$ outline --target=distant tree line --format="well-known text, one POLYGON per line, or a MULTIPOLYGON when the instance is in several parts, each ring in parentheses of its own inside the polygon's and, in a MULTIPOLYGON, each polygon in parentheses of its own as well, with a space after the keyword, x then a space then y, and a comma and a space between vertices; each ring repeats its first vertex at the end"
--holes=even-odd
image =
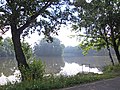
MULTIPOLYGON (((65 48, 64 51, 64 56, 84 56, 83 53, 82 49, 81 48, 77 46, 73 47, 71 46, 69 46, 65 48)), ((110 55, 108 54, 108 50, 106 49, 102 49, 98 51, 90 49, 87 54, 86 56, 106 56, 110 55)), ((115 53, 113 49, 111 48, 110 47, 111 51, 111 54, 114 55, 115 55, 115 53)))
POLYGON ((13 57, 14 55, 14 51, 12 41, 10 38, 7 38, 1 41, 0 50, 0 57, 13 57))
MULTIPOLYGON (((61 55, 68 56, 84 56, 83 53, 82 49, 81 48, 77 46, 73 47, 72 46, 64 47, 64 45, 60 43, 60 40, 56 38, 53 38, 53 42, 49 43, 45 41, 47 40, 42 40, 38 42, 39 43, 35 45, 33 51, 35 56, 36 55, 37 57, 42 56, 63 56, 61 55)), ((16 56, 14 54, 13 44, 11 40, 11 38, 7 38, 5 39, 1 42, 0 49, 0 57, 12 57, 16 56)), ((108 56, 108 50, 106 49, 102 49, 99 51, 97 51, 90 49, 88 52, 87 56, 108 56)), ((22 46, 24 47, 23 50, 25 54, 25 52, 32 52, 32 48, 30 51, 28 51, 30 47, 28 49, 29 44, 24 42, 22 42, 22 46)), ((113 49, 111 48, 110 47, 111 51, 111 54, 114 55, 115 55, 115 53, 113 49)), ((26 58, 27 57, 31 56, 29 55, 28 54, 28 53, 27 54, 26 58)))
MULTIPOLYGON (((14 47, 13 46, 12 39, 9 37, 8 37, 4 39, 0 42, 0 57, 15 57, 14 47)), ((25 54, 27 59, 29 58, 32 52, 32 48, 30 47, 29 43, 28 43, 23 40, 22 43, 22 48, 25 54)))
POLYGON ((56 38, 53 38, 53 42, 48 43, 48 41, 47 43, 45 39, 44 41, 44 39, 39 42, 39 43, 34 46, 34 54, 37 56, 62 56, 63 54, 64 45, 60 43, 60 40, 56 38))
MULTIPOLYGON (((28 43, 27 43, 23 41, 22 44, 22 48, 26 56, 26 52, 31 52, 32 50, 34 53, 34 55, 39 56, 62 56, 63 54, 64 45, 60 43, 60 40, 56 38, 53 38, 53 42, 49 43, 45 41, 47 40, 42 40, 37 44, 35 45, 33 50, 32 49, 28 49, 30 48, 28 43)), ((13 44, 11 38, 7 38, 5 39, 1 42, 0 49, 0 57, 14 57, 15 56, 14 51, 13 44)), ((30 56, 31 55, 27 55, 26 58, 30 56)))

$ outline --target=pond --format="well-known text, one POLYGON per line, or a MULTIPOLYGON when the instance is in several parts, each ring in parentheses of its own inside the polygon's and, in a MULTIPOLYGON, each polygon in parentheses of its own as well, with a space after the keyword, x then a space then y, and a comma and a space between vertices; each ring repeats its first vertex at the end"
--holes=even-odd
MULTIPOLYGON (((76 75, 78 73, 87 73, 91 72, 95 73, 102 74, 102 67, 107 65, 111 64, 109 57, 110 56, 92 56, 78 57, 74 56, 68 57, 69 56, 59 57, 41 57, 43 56, 39 57, 42 61, 44 64, 45 62, 46 69, 45 67, 46 74, 64 75, 67 76, 76 75)), ((1 72, 0 81, 0 85, 4 85, 8 83, 8 81, 14 84, 15 81, 20 82, 20 76, 19 78, 20 73, 17 69, 17 63, 15 59, 16 58, 8 58, 4 57, 6 58, 0 58, 0 74, 1 72)), ((117 62, 117 60, 115 56, 114 57, 115 62, 117 62)))
MULTIPOLYGON (((46 57, 40 56, 42 57, 38 57, 43 61, 44 64, 45 62, 46 67, 45 71, 47 72, 45 73, 51 73, 55 74, 53 73, 58 73, 65 67, 67 67, 64 65, 68 65, 64 63, 69 63, 67 64, 72 65, 72 63, 75 63, 75 66, 73 67, 77 67, 77 63, 79 66, 84 65, 89 65, 89 67, 93 68, 97 68, 102 69, 102 67, 107 65, 111 64, 111 62, 109 56, 90 56, 80 57, 72 56, 56 57, 46 57)), ((2 72, 7 76, 13 73, 14 69, 16 69, 17 65, 17 63, 15 59, 16 58, 0 58, 0 73, 2 73, 2 72)), ((115 61, 116 63, 117 61, 117 60, 115 56, 113 57, 115 61)))

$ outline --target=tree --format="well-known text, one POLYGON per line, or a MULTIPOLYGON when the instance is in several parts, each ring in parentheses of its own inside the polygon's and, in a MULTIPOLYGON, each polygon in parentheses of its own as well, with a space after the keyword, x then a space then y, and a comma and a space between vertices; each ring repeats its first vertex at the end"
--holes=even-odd
POLYGON ((62 56, 63 55, 63 51, 64 45, 61 44, 59 39, 55 38, 53 38, 53 42, 49 43, 45 41, 47 40, 42 39, 39 43, 34 46, 34 53, 37 57, 42 56, 62 56))
MULTIPOLYGON (((119 64, 120 62, 120 53, 119 49, 120 45, 120 1, 118 0, 92 0, 92 1, 88 3, 84 0, 75 0, 77 1, 73 4, 78 8, 77 10, 79 19, 78 17, 78 19, 73 26, 74 29, 80 31, 83 29, 84 29, 84 34, 82 35, 78 35, 84 37, 84 39, 81 45, 83 49, 88 50, 91 48, 93 48, 99 50, 99 49, 107 47, 107 48, 109 51, 109 55, 111 55, 110 51, 110 47, 114 47, 113 48, 117 57, 119 64)), ((112 62, 114 65, 113 61, 112 62)))
POLYGON ((5 38, 5 39, 1 41, 0 50, 0 57, 14 57, 14 52, 12 40, 9 38, 5 38))
POLYGON ((60 24, 65 24, 66 22, 64 21, 71 19, 68 17, 69 13, 69 0, 1 0, 0 3, 0 30, 1 30, 3 34, 7 31, 11 29, 12 39, 13 42, 16 59, 18 63, 18 67, 20 66, 24 66, 27 68, 29 68, 28 63, 27 65, 26 59, 21 46, 21 40, 20 42, 21 35, 24 37, 30 33, 34 33, 34 31, 38 31, 39 33, 43 32, 49 40, 53 40, 52 39, 50 35, 52 35, 49 33, 56 33, 57 35, 56 31, 60 28, 60 24), (60 8, 63 7, 62 9, 60 8))

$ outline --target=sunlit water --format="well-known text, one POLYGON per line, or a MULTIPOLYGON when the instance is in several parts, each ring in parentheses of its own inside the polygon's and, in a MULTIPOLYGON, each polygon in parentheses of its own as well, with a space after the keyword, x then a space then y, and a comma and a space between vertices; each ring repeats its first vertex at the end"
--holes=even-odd
POLYGON ((103 72, 97 68, 95 67, 96 68, 92 68, 88 65, 82 65, 80 66, 79 64, 75 63, 69 63, 65 62, 65 66, 60 69, 62 69, 59 73, 59 74, 67 76, 70 76, 75 75, 79 73, 87 73, 91 72, 94 73, 103 74, 103 72))
POLYGON ((2 72, 1 74, 0 81, 0 85, 8 85, 6 84, 11 83, 12 84, 21 82, 21 74, 19 70, 15 70, 15 72, 11 75, 7 76, 9 77, 5 76, 2 72))

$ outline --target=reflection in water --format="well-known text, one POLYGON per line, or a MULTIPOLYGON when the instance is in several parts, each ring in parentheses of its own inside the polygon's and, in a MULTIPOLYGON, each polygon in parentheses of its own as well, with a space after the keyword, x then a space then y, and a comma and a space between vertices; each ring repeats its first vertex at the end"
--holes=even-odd
MULTIPOLYGON (((76 75, 77 73, 86 72, 84 73, 91 72, 101 74, 103 73, 97 68, 100 68, 111 63, 110 62, 109 56, 91 56, 93 57, 87 56, 89 57, 40 57, 43 62, 45 63, 46 67, 46 73, 50 73, 55 74, 53 73, 57 74, 58 73, 64 75, 76 75), (95 68, 90 68, 93 67, 95 68)), ((13 58, 11 59, 7 59, 9 58, 4 59, 0 58, 1 59, 0 62, 0 75, 1 73, 0 80, 0 84, 6 84, 6 80, 8 81, 9 78, 9 83, 11 81, 15 82, 15 80, 18 80, 14 74, 13 73, 15 72, 10 72, 15 69, 16 69, 15 67, 17 66, 16 62, 13 58)), ((116 58, 115 59, 116 61, 116 58)))
POLYGON ((17 67, 17 63, 15 59, 16 58, 12 58, 4 57, 5 58, 0 58, 0 73, 3 73, 7 76, 11 75, 11 73, 12 75, 14 71, 17 67))
MULTIPOLYGON (((45 69, 46 73, 53 73, 51 74, 58 73, 61 69, 62 66, 63 68, 65 64, 63 60, 63 57, 40 57, 38 58, 42 58, 40 59, 44 62, 42 63, 45 63, 46 68, 45 69)), ((13 73, 16 68, 17 70, 17 63, 15 59, 13 58, 0 58, 0 73, 4 73, 4 75, 8 76, 12 74, 13 73)))
MULTIPOLYGON (((19 78, 20 73, 18 70, 15 70, 14 74, 13 71, 12 73, 9 71, 14 70, 14 68, 16 65, 14 61, 10 59, 6 60, 8 59, 1 61, 3 63, 0 63, 1 72, 0 73, 1 73, 0 80, 0 85, 4 85, 8 83, 6 82, 11 82, 13 84, 16 82, 20 82, 20 76, 19 78), (19 73, 15 73, 18 72, 19 72, 19 73), (4 65, 4 69, 3 67, 4 65), (13 73, 13 75, 11 74, 13 73)), ((45 71, 46 69, 46 73, 53 73, 51 74, 59 73, 61 71, 61 67, 64 67, 65 64, 62 57, 40 57, 43 62, 44 62, 46 66, 45 71)))
MULTIPOLYGON (((62 70, 56 75, 60 75, 69 76, 75 75, 79 73, 83 73, 84 71, 84 73, 88 72, 86 73, 91 72, 101 74, 103 74, 103 72, 102 72, 96 68, 90 68, 90 67, 85 65, 81 66, 76 63, 70 63, 72 64, 65 62, 65 66, 61 68, 62 70)), ((21 81, 20 77, 21 75, 19 70, 15 70, 15 72, 13 73, 14 74, 7 77, 2 73, 1 74, 0 81, 0 85, 6 85, 9 81, 9 83, 13 84, 17 82, 19 83, 21 81)))
POLYGON ((61 67, 64 67, 65 64, 63 60, 63 57, 41 57, 43 56, 39 57, 39 59, 40 57, 43 62, 44 64, 45 62, 46 68, 46 70, 45 68, 46 73, 50 73, 54 74, 60 72, 61 71, 61 67))
MULTIPOLYGON (((46 66, 46 70, 45 68, 46 73, 54 73, 52 74, 60 72, 62 68, 60 67, 64 67, 66 65, 65 62, 69 63, 73 64, 71 63, 75 63, 77 64, 81 66, 82 64, 87 65, 91 64, 90 65, 90 67, 94 67, 102 69, 102 67, 107 65, 111 64, 109 57, 110 56, 87 56, 83 57, 71 56, 67 57, 69 56, 66 56, 62 57, 38 57, 44 62, 46 66)), ((0 73, 2 73, 2 72, 7 76, 11 75, 13 73, 14 69, 16 69, 17 66, 16 61, 14 58, 0 58, 0 73)), ((115 56, 114 59, 116 63, 117 61, 116 57, 115 56)), ((77 65, 75 66, 78 67, 77 65)))
MULTIPOLYGON (((64 56, 64 61, 70 63, 76 63, 80 65, 85 64, 86 65, 90 64, 91 67, 103 68, 104 66, 109 65, 111 64, 111 60, 110 60, 109 56, 86 56, 82 57, 76 56, 64 56)), ((116 56, 113 56, 114 62, 117 63, 118 63, 116 56)))
POLYGON ((84 65, 80 66, 79 64, 75 63, 69 63, 65 62, 65 66, 63 67, 62 68, 62 69, 59 74, 67 76, 70 76, 75 75, 79 73, 84 73, 82 72, 87 73, 92 72, 95 73, 102 74, 104 73, 97 68, 90 68, 90 66, 88 65, 84 65))
POLYGON ((2 73, 1 74, 0 81, 0 85, 7 85, 7 83, 9 83, 13 84, 21 82, 21 74, 19 70, 14 70, 16 71, 12 74, 14 75, 9 75, 8 77, 6 76, 2 73))

